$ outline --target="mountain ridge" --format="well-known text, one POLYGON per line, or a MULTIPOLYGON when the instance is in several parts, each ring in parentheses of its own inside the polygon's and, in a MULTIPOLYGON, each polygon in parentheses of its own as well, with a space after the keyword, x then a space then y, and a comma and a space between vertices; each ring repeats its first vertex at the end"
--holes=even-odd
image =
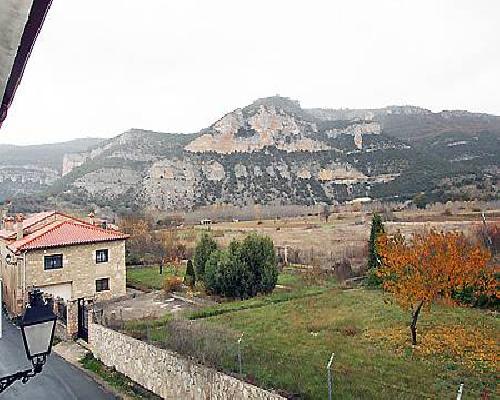
POLYGON ((47 192, 60 196, 70 206, 108 207, 119 213, 141 208, 162 212, 187 211, 201 206, 230 204, 242 207, 263 204, 282 206, 294 204, 332 204, 366 196, 384 199, 409 199, 424 191, 431 201, 459 197, 498 198, 497 174, 500 131, 500 117, 457 110, 437 113, 415 106, 391 106, 381 109, 303 109, 298 101, 275 96, 259 99, 248 105, 234 110, 199 132, 190 134, 164 133, 138 129, 131 129, 119 135, 96 144, 87 150, 65 155, 61 176, 44 186, 47 192))

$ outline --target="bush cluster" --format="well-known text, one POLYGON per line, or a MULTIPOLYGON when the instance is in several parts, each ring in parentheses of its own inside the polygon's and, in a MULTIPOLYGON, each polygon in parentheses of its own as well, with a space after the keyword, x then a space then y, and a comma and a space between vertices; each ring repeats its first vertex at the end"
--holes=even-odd
POLYGON ((249 235, 242 242, 233 239, 226 250, 220 250, 212 239, 205 233, 196 246, 195 252, 196 280, 202 280, 208 293, 228 297, 244 299, 255 296, 259 293, 271 293, 275 286, 278 276, 277 261, 273 243, 270 238, 256 234, 249 235))

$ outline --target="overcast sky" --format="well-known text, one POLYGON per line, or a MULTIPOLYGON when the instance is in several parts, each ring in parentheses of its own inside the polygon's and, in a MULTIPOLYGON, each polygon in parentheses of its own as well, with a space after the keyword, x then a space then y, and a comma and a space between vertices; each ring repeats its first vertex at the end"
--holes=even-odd
POLYGON ((500 114, 500 0, 333 1, 251 0, 244 1, 200 0, 53 0, 53 4, 36 44, 8 117, 0 133, 0 143, 30 144, 62 141, 85 136, 114 136, 131 127, 168 132, 195 132, 209 125, 226 113, 261 97, 278 94, 299 100, 304 107, 352 108, 381 107, 391 104, 415 104, 437 111, 453 108, 500 114))

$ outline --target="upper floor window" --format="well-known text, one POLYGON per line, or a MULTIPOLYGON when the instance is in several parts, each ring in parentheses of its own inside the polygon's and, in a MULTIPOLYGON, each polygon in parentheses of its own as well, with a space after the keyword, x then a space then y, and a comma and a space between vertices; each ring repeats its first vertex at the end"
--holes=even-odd
POLYGON ((101 292, 105 290, 109 290, 109 278, 101 278, 103 279, 98 279, 94 282, 96 282, 96 292, 101 292))
POLYGON ((63 255, 61 254, 55 254, 48 256, 44 256, 44 269, 46 270, 63 268, 63 255))
POLYGON ((96 251, 96 263, 101 263, 108 262, 108 249, 101 249, 96 251))

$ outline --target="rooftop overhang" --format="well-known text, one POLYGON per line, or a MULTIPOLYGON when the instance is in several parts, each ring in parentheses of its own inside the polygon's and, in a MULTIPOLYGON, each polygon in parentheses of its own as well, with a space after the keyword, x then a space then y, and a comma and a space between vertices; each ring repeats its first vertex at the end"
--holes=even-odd
POLYGON ((21 80, 22 76, 36 39, 45 19, 46 14, 51 4, 52 0, 0 0, 0 97, 1 101, 0 106, 0 128, 7 115, 8 109, 12 103, 16 90, 21 80))

